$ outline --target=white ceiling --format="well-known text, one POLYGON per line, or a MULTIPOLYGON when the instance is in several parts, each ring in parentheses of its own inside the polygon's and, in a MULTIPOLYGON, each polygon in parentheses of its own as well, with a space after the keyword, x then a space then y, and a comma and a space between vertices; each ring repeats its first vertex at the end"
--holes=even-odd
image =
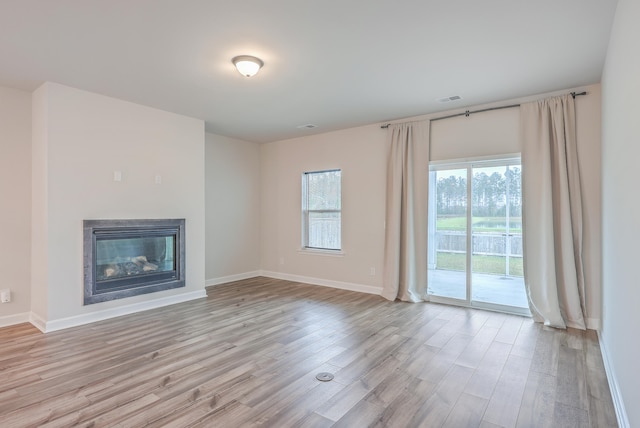
POLYGON ((266 142, 590 84, 600 81, 616 0, 210 0, 0 0, 0 85, 31 91, 47 80, 206 120, 208 132, 259 142, 266 142), (230 58, 244 53, 260 57, 266 64, 258 75, 248 80, 235 71, 230 58), (462 101, 438 103, 437 98, 459 95, 462 101), (319 126, 314 130, 296 128, 311 123, 319 126))

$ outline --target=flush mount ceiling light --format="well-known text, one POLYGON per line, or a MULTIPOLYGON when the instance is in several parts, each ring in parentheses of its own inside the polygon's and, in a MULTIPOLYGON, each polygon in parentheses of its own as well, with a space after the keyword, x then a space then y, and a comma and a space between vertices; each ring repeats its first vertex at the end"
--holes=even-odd
POLYGON ((241 74, 246 77, 251 77, 255 75, 260 69, 264 65, 263 61, 256 57, 252 56, 245 55, 237 56, 231 60, 241 74))

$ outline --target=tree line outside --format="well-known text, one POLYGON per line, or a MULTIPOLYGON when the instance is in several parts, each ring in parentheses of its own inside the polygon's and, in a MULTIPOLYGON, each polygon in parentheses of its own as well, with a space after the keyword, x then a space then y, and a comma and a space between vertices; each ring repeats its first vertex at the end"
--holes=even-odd
MULTIPOLYGON (((502 217, 506 215, 506 203, 510 204, 510 214, 520 216, 521 210, 521 171, 519 167, 510 167, 502 174, 496 171, 489 175, 483 171, 473 173, 472 181, 472 199, 473 215, 480 217, 502 217), (509 195, 507 200, 505 194, 509 195)), ((436 184, 437 190, 437 209, 438 217, 445 216, 465 216, 467 207, 467 177, 452 175, 448 177, 439 177, 436 184)))

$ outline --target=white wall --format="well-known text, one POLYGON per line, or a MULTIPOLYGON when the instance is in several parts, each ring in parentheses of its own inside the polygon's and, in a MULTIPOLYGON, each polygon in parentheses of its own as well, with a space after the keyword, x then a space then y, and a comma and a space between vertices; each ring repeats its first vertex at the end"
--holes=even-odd
POLYGON ((640 313, 638 306, 640 299, 640 282, 638 278, 638 244, 640 240, 640 201, 636 174, 640 157, 640 108, 638 102, 640 95, 640 51, 636 45, 640 37, 640 2, 633 0, 619 0, 611 36, 602 80, 603 112, 602 137, 602 149, 603 295, 603 325, 601 337, 608 364, 610 383, 614 382, 614 401, 626 408, 629 426, 640 426, 640 371, 637 366, 640 359, 640 343, 637 339, 640 325, 640 313))
POLYGON ((34 313, 48 322, 146 301, 203 290, 205 280, 204 241, 204 123, 198 120, 48 82, 34 93, 34 150, 42 154, 34 157, 34 164, 43 164, 38 172, 34 171, 34 195, 43 198, 43 213, 34 213, 33 228, 40 231, 36 244, 41 251, 34 251, 33 269, 46 268, 45 275, 34 275, 34 281, 45 281, 47 284, 34 284, 33 291, 47 289, 48 297, 34 296, 34 313), (186 287, 91 305, 83 306, 82 223, 83 219, 124 219, 129 218, 186 218, 186 287), (115 170, 122 171, 122 182, 115 182, 112 177, 115 170), (158 173, 162 178, 162 184, 156 185, 153 180, 158 173))
MULTIPOLYGON (((437 161, 519 153, 521 149, 519 134, 519 108, 509 108, 484 112, 467 116, 462 116, 431 122, 430 161, 437 161)), ((438 116, 447 116, 444 114, 438 116)))
MULTIPOLYGON (((368 287, 381 287, 384 240, 384 221, 387 132, 377 124, 267 144, 261 146, 262 216, 262 268, 281 277, 298 277, 302 280, 318 279, 368 287), (300 252, 301 228, 300 176, 304 171, 319 170, 341 167, 343 176, 343 243, 345 254, 342 258, 300 252), (375 268, 375 276, 370 275, 371 267, 375 268)), ((589 95, 576 98, 577 131, 579 140, 579 156, 584 179, 585 253, 588 319, 590 328, 598 328, 601 316, 600 255, 600 85, 594 85, 583 88, 589 95)), ((474 115, 432 122, 431 137, 431 159, 439 161, 519 152, 519 112, 517 108, 479 113, 474 115)), ((470 108, 471 110, 499 105, 520 103, 569 92, 574 89, 567 90, 470 108)), ((465 109, 406 119, 415 120, 443 116, 465 109)))
POLYGON ((205 156, 206 160, 205 188, 206 198, 206 277, 208 286, 238 278, 255 276, 260 267, 260 149, 258 144, 212 134, 206 134, 205 156))
POLYGON ((297 276, 305 280, 315 279, 375 287, 366 291, 380 292, 384 242, 384 221, 386 154, 386 134, 377 124, 345 130, 261 145, 261 196, 262 218, 261 261, 262 269, 273 274, 284 275, 290 278, 297 276), (304 171, 342 169, 342 232, 343 256, 333 256, 301 252, 301 176, 304 171), (370 268, 375 268, 375 275, 370 275, 370 268))
POLYGON ((25 315, 30 309, 30 239, 31 181, 31 97, 30 93, 4 87, 0 87, 0 223, 3 227, 0 249, 0 289, 9 288, 12 292, 12 303, 0 304, 0 326, 26 321, 25 315))

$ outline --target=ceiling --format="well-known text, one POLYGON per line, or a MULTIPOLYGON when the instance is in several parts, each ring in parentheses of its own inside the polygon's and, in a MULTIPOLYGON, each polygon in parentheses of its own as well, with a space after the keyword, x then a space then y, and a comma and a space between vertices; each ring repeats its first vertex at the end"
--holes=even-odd
POLYGON ((267 142, 585 85, 600 82, 616 0, 243 0, 0 0, 0 85, 31 91, 47 80, 205 120, 206 131, 254 142, 267 142), (234 68, 230 58, 245 54, 258 56, 266 64, 254 78, 243 78, 234 68), (460 95, 462 100, 440 104, 439 98, 460 95), (297 129, 306 124, 318 125, 316 129, 297 129))

